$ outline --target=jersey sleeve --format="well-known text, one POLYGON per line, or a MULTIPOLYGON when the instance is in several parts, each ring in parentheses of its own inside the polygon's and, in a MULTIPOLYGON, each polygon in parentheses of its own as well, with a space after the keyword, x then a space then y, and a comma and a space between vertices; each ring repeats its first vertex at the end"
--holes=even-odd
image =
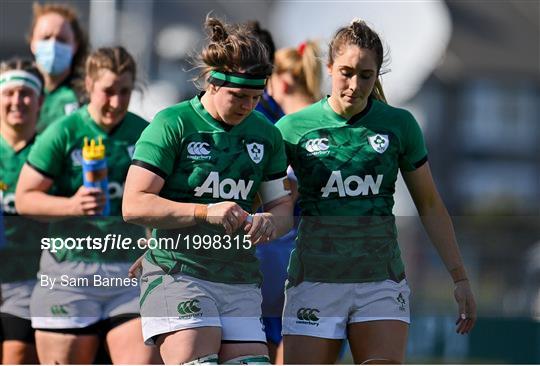
MULTIPOLYGON (((31 149, 27 159, 27 163, 36 170, 45 176, 52 179, 61 175, 63 167, 62 161, 64 161, 66 153, 67 133, 62 121, 58 121, 45 130, 42 134, 38 136, 35 143, 31 149)), ((64 117, 68 118, 72 117, 64 117)))
POLYGON ((404 171, 411 171, 415 170, 424 164, 427 160, 427 150, 424 139, 423 134, 419 125, 415 118, 408 112, 406 112, 405 119, 405 132, 403 138, 403 145, 399 163, 400 169, 404 171))
POLYGON ((136 144, 132 164, 140 166, 149 170, 160 176, 164 179, 172 173, 177 152, 181 142, 179 127, 174 128, 170 118, 176 120, 177 117, 171 116, 167 111, 163 111, 156 116, 150 125, 145 128, 136 144))
POLYGON ((295 142, 292 142, 295 138, 293 131, 288 127, 292 125, 289 120, 288 116, 285 116, 279 120, 275 125, 279 130, 282 136, 285 152, 287 159, 289 165, 293 159, 293 155, 295 147, 295 142))
POLYGON ((262 179, 265 181, 273 180, 279 178, 287 176, 287 158, 285 152, 284 143, 280 131, 272 125, 273 132, 274 131, 272 144, 273 148, 271 158, 265 170, 265 177, 262 179))

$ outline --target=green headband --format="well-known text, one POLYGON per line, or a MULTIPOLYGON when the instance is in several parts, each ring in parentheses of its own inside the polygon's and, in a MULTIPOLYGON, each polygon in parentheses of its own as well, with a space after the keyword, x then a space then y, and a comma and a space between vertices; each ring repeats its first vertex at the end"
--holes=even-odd
POLYGON ((237 88, 258 89, 263 90, 266 85, 267 77, 265 76, 239 73, 231 73, 227 72, 211 71, 209 77, 207 81, 211 84, 218 86, 221 86, 237 88))
POLYGON ((25 86, 30 88, 34 90, 38 96, 41 94, 42 84, 40 80, 35 76, 29 72, 22 70, 10 70, 5 72, 0 75, 0 90, 4 90, 2 89, 15 86, 25 86))

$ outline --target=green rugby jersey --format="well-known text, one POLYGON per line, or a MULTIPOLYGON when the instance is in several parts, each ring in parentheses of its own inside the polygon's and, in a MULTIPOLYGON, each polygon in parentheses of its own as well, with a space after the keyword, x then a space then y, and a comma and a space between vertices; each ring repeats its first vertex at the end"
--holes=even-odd
POLYGON ((39 134, 54 122, 65 116, 70 114, 80 107, 77 96, 74 90, 67 84, 64 83, 52 91, 45 91, 44 100, 43 104, 40 110, 40 114, 36 129, 39 134))
POLYGON ((284 117, 276 125, 282 133, 288 158, 298 179, 302 215, 296 247, 292 254, 289 269, 289 278, 292 285, 303 280, 327 282, 368 282, 400 277, 404 273, 397 240, 395 221, 392 211, 394 203, 393 197, 398 170, 411 171, 422 165, 427 159, 426 149, 420 128, 412 115, 408 112, 371 99, 364 111, 348 120, 334 112, 326 98, 301 111, 284 117))
POLYGON ((40 248, 40 241, 45 232, 45 225, 18 215, 15 206, 15 190, 21 169, 25 162, 34 140, 29 141, 27 145, 17 152, 0 135, 0 203, 2 207, 6 241, 6 246, 0 250, 0 282, 4 283, 34 279, 39 268, 40 248))
MULTIPOLYGON (((254 111, 239 124, 231 128, 218 122, 205 110, 198 96, 166 109, 159 113, 137 142, 133 163, 146 168, 166 179, 160 196, 173 201, 180 202, 208 204, 229 201, 235 202, 249 213, 261 182, 286 176, 286 157, 280 132, 259 112, 254 111)), ((152 250, 147 253, 147 259, 159 266, 167 273, 182 272, 195 277, 215 282, 228 283, 259 283, 261 279, 258 261, 254 255, 255 247, 245 249, 232 241, 231 248, 226 249, 224 245, 215 249, 194 248, 193 242, 185 238, 208 235, 223 236, 223 231, 209 225, 199 225, 175 230, 153 230, 156 238, 171 237, 175 239, 181 236, 178 247, 152 250)), ((241 228, 235 235, 244 234, 241 228)), ((241 236, 235 238, 242 244, 241 236)))
MULTIPOLYGON (((83 184, 82 173, 82 149, 85 138, 97 140, 101 137, 106 149, 110 206, 110 217, 92 216, 73 218, 51 223, 49 229, 49 237, 71 238, 82 238, 87 236, 103 238, 108 234, 121 234, 124 238, 131 237, 133 241, 144 237, 144 228, 124 223, 122 216, 121 207, 125 179, 131 162, 135 144, 148 123, 136 115, 128 112, 124 118, 114 129, 107 133, 96 124, 91 117, 86 106, 50 126, 37 140, 28 157, 27 163, 44 175, 54 180, 52 191, 54 195, 68 197, 73 196, 83 184)), ((83 249, 62 250, 54 254, 58 260, 95 262, 102 261, 110 262, 131 261, 142 253, 138 250, 106 250, 103 254, 100 250, 83 248, 83 249)))

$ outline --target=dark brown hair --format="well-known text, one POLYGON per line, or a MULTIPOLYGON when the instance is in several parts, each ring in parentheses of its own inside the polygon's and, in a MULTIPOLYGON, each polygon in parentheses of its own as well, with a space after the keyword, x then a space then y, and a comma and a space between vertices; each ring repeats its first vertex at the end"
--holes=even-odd
MULTIPOLYGON (((381 76, 381 69, 385 61, 385 57, 382 43, 378 34, 374 31, 362 20, 353 20, 349 26, 340 28, 336 33, 329 45, 329 58, 328 63, 332 65, 336 56, 342 51, 343 46, 355 45, 360 48, 368 49, 373 51, 375 55, 375 59, 377 66, 377 74, 381 76)), ((386 102, 386 100, 380 79, 378 77, 371 95, 371 96, 378 100, 386 102)))
POLYGON ((260 41, 264 44, 267 49, 269 55, 269 59, 272 64, 274 64, 274 59, 276 50, 274 42, 271 34, 268 30, 261 28, 259 22, 254 20, 247 22, 247 26, 256 37, 260 41))
POLYGON ((203 79, 209 72, 214 70, 222 72, 240 72, 263 76, 269 76, 272 71, 272 65, 270 61, 268 51, 264 44, 260 42, 250 29, 246 25, 242 24, 229 25, 214 17, 207 16, 205 23, 205 28, 208 34, 208 43, 197 58, 196 64, 201 70, 198 80, 203 79))

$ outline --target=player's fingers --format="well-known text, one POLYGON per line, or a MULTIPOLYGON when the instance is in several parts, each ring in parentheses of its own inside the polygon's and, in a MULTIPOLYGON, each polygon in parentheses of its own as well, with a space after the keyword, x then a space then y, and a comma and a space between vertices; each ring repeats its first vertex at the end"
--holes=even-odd
POLYGON ((261 235, 259 233, 263 222, 262 218, 258 217, 257 217, 253 219, 252 226, 248 234, 252 236, 252 237, 257 236, 257 237, 261 235))

